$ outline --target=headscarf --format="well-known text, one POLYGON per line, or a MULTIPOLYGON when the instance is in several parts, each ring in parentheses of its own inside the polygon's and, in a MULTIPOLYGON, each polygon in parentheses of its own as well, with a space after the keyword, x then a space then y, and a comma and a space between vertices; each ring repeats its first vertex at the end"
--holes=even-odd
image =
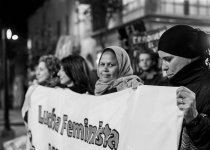
POLYGON ((164 32, 160 38, 158 46, 158 50, 160 50, 170 54, 182 57, 191 59, 200 56, 204 55, 206 51, 209 47, 208 40, 209 40, 207 34, 204 32, 187 25, 178 25, 171 27, 171 28, 164 32))
MULTIPOLYGON (((107 91, 112 89, 115 88, 118 90, 116 91, 120 91, 126 88, 132 87, 132 84, 142 84, 142 82, 140 78, 138 76, 134 75, 133 74, 133 70, 131 64, 130 59, 126 51, 122 48, 118 46, 111 46, 104 49, 100 58, 99 61, 99 63, 104 52, 108 50, 112 50, 115 53, 116 57, 119 67, 119 73, 117 79, 114 79, 106 83, 102 82, 100 79, 96 82, 95 89, 95 95, 101 95, 107 91)), ((97 71, 98 76, 99 76, 99 72, 97 71)))

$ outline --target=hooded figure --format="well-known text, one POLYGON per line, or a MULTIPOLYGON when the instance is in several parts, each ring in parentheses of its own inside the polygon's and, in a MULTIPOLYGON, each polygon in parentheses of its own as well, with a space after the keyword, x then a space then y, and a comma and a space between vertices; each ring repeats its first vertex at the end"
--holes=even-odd
POLYGON ((104 49, 100 58, 97 70, 97 72, 99 79, 96 83, 95 88, 95 95, 101 95, 110 93, 120 91, 127 88, 136 86, 136 87, 141 84, 142 84, 142 82, 138 76, 134 75, 133 74, 133 70, 131 66, 130 59, 127 53, 123 48, 116 46, 111 46, 104 49))
POLYGON ((174 86, 183 86, 177 89, 177 104, 178 108, 184 112, 184 117, 182 135, 179 149, 184 150, 209 150, 210 148, 210 86, 210 73, 208 63, 209 65, 209 39, 208 35, 204 32, 193 28, 187 25, 177 25, 164 32, 159 41, 158 48, 158 53, 162 61, 162 68, 166 73, 171 85, 174 86))

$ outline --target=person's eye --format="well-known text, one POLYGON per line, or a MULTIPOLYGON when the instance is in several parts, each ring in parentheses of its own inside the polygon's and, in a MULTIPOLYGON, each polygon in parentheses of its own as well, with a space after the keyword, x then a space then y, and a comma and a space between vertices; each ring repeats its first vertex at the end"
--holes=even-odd
POLYGON ((103 63, 98 64, 101 66, 102 66, 106 65, 103 63))
POLYGON ((172 57, 165 57, 164 60, 168 62, 170 62, 172 59, 172 57))

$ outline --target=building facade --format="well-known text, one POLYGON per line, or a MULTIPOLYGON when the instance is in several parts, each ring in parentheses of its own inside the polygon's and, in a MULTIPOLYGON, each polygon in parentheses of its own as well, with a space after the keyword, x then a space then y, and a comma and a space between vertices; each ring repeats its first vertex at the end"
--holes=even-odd
POLYGON ((97 53, 99 53, 105 46, 116 45, 122 46, 129 51, 129 37, 135 33, 147 32, 163 28, 168 28, 177 24, 187 24, 201 29, 207 32, 210 32, 210 1, 206 0, 109 0, 105 1, 95 0, 48 0, 28 20, 29 36, 32 42, 32 46, 29 53, 34 56, 33 57, 41 53, 56 53, 61 58, 73 52, 77 52, 90 61, 92 67, 96 66, 97 53), (108 7, 104 9, 106 5, 108 7))
POLYGON ((83 4, 79 4, 79 2, 75 0, 50 0, 44 2, 43 6, 38 9, 28 20, 28 37, 30 45, 28 48, 29 50, 29 56, 30 62, 36 62, 41 55, 46 54, 57 54, 61 58, 73 52, 79 52, 83 53, 82 49, 84 44, 91 42, 94 44, 94 42, 91 38, 90 33, 91 35, 91 25, 88 21, 92 20, 87 18, 89 17, 80 14, 84 14, 84 10, 88 9, 88 5, 83 4), (81 40, 85 38, 87 40, 81 40))

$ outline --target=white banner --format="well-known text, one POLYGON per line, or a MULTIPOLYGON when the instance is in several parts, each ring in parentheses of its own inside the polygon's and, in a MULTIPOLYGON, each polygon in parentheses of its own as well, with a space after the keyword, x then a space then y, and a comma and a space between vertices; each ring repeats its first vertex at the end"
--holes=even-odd
POLYGON ((181 112, 176 105, 176 87, 143 86, 139 86, 137 90, 128 89, 119 92, 101 96, 95 96, 75 93, 67 89, 54 88, 48 88, 40 86, 36 88, 31 97, 31 106, 28 113, 29 117, 28 123, 31 134, 30 139, 33 149, 40 150, 65 150, 69 149, 74 150, 152 150, 178 150, 178 141, 183 117, 181 112))

